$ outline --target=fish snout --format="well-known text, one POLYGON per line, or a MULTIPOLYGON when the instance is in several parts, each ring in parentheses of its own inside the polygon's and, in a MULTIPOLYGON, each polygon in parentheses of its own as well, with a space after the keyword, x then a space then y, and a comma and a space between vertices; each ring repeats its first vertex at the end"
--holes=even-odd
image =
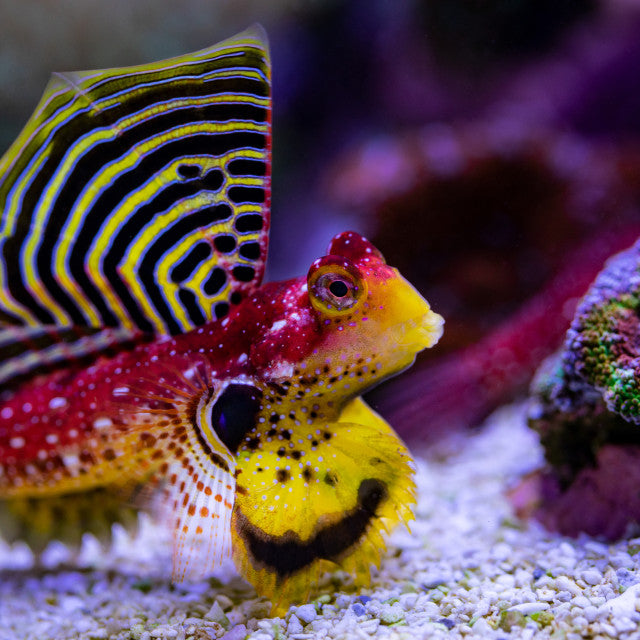
POLYGON ((416 318, 411 319, 402 324, 398 331, 397 342, 398 346, 406 350, 416 353, 432 346, 440 339, 443 333, 444 319, 442 316, 430 310, 416 318))

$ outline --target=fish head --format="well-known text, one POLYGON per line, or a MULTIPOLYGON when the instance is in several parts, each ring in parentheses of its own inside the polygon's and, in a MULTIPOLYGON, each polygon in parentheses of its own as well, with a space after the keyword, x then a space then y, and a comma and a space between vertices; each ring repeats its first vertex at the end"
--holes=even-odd
POLYGON ((321 336, 315 353, 311 354, 307 366, 349 369, 340 372, 355 380, 352 384, 359 387, 360 392, 385 378, 398 373, 412 364, 418 352, 435 344, 442 335, 444 321, 440 315, 432 311, 428 303, 408 281, 394 268, 388 265, 379 251, 367 240, 355 232, 343 232, 332 239, 327 254, 312 264, 307 277, 307 290, 310 304, 314 311, 321 336))
POLYGON ((336 235, 329 245, 327 254, 313 262, 305 279, 294 281, 283 291, 279 305, 280 314, 272 326, 282 332, 279 337, 272 334, 254 345, 256 353, 268 343, 269 365, 274 376, 290 377, 296 373, 307 378, 331 380, 333 389, 340 380, 348 398, 360 394, 384 379, 401 371, 412 364, 418 352, 435 344, 442 335, 444 321, 410 283, 405 280, 396 269, 388 265, 379 251, 357 232, 349 231, 336 235))

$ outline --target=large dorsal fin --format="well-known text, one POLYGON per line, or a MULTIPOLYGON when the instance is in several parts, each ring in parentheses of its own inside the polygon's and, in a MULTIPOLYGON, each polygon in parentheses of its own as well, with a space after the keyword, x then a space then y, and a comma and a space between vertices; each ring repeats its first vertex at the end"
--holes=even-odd
POLYGON ((154 334, 181 333, 226 313, 228 306, 260 284, 266 256, 270 197, 270 67, 266 39, 261 27, 255 27, 202 51, 154 63, 127 68, 54 74, 34 114, 0 163, 0 324, 108 327, 120 327, 154 334))

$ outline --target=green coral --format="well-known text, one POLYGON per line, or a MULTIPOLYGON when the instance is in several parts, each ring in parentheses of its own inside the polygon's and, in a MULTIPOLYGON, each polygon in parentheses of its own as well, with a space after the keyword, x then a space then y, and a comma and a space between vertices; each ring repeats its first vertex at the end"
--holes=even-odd
POLYGON ((595 466, 599 450, 607 444, 624 445, 640 445, 640 344, 640 243, 609 261, 590 289, 578 308, 561 352, 542 366, 534 379, 531 396, 536 400, 528 423, 539 433, 546 457, 562 487, 568 486, 583 468, 595 466))
POLYGON ((628 420, 634 422, 640 422, 640 378, 638 369, 639 361, 635 352, 638 333, 638 312, 640 301, 636 295, 625 294, 602 305, 594 306, 591 311, 574 330, 575 337, 574 342, 570 347, 575 355, 575 371, 589 384, 601 391, 609 409, 628 420))

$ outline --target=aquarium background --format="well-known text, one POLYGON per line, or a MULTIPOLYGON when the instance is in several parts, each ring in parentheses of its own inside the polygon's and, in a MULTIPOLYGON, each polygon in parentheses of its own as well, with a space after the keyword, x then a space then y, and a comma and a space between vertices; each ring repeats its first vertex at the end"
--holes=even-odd
MULTIPOLYGON (((632 245, 640 233, 640 1, 627 0, 0 0, 0 150, 6 151, 34 109, 52 71, 107 68, 149 62, 211 46, 259 21, 270 36, 273 70, 273 213, 267 279, 279 279, 304 274, 335 233, 350 227, 367 235, 446 319, 445 336, 406 373, 383 384, 366 398, 406 438, 416 460, 418 496, 411 532, 396 531, 369 589, 354 589, 352 577, 340 570, 326 576, 313 599, 273 618, 270 605, 228 565, 200 584, 171 584, 169 532, 142 518, 136 533, 116 526, 108 544, 86 535, 79 551, 55 541, 38 557, 22 542, 0 541, 0 640, 95 640, 337 638, 530 639, 637 638, 640 621, 640 464, 640 444, 630 421, 622 431, 617 414, 598 422, 606 410, 591 387, 574 397, 575 405, 557 407, 554 392, 562 381, 541 363, 561 346, 578 302, 610 256, 632 245), (537 390, 528 391, 535 373, 537 390)), ((607 333, 640 345, 634 321, 607 333)), ((623 263, 638 266, 638 250, 623 255, 623 263)))
POLYGON ((2 0, 0 12, 0 149, 7 149, 36 104, 51 71, 101 68, 142 63, 206 47, 259 21, 269 34, 273 66, 273 210, 268 279, 279 279, 304 273, 335 232, 351 227, 368 235, 447 320, 445 335, 438 348, 420 358, 417 368, 373 393, 369 400, 409 439, 429 441, 454 428, 479 422, 490 410, 523 392, 540 361, 559 346, 576 304, 608 255, 631 244, 640 231, 637 210, 639 196, 640 68, 640 8, 636 2, 620 0, 491 0, 325 1, 117 0, 107 3, 96 0, 2 0))

